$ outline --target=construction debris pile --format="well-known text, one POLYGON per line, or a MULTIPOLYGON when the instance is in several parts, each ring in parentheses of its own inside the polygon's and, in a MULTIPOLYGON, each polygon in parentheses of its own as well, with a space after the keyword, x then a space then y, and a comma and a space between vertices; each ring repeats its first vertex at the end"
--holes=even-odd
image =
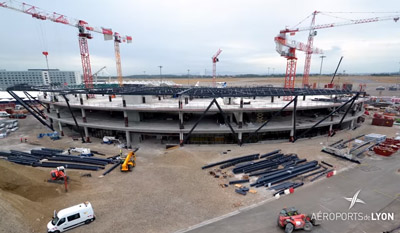
MULTIPOLYGON (((325 162, 320 163, 315 160, 309 162, 305 159, 301 159, 295 154, 284 154, 279 152, 282 150, 277 150, 264 154, 255 154, 244 156, 222 161, 204 166, 201 169, 205 169, 220 165, 219 169, 208 172, 216 178, 222 178, 227 179, 236 176, 242 175, 240 180, 230 180, 229 185, 233 185, 238 188, 235 192, 246 196, 247 192, 253 193, 257 192, 241 184, 245 183, 250 183, 250 187, 260 188, 261 187, 267 187, 271 190, 276 190, 277 192, 273 194, 276 198, 285 193, 292 193, 294 189, 303 185, 304 178, 312 177, 311 182, 325 175, 329 177, 335 174, 333 166, 325 162), (227 168, 235 166, 232 170, 233 175, 221 170, 227 168), (300 179, 302 182, 288 182, 292 179, 300 179), (313 171, 311 174, 305 174, 313 171), (302 178, 298 176, 303 175, 302 178)), ((221 187, 228 187, 229 184, 220 184, 221 187)))
POLYGON ((8 136, 9 133, 14 132, 19 128, 18 120, 2 119, 0 119, 0 138, 4 138, 8 136))
POLYGON ((114 163, 116 160, 111 159, 91 157, 71 155, 64 154, 64 150, 48 148, 42 148, 39 150, 31 150, 30 153, 19 151, 14 150, 10 150, 10 152, 0 152, 0 157, 6 160, 14 163, 36 167, 47 167, 56 168, 62 166, 69 169, 89 170, 94 171, 104 169, 107 164, 114 163))

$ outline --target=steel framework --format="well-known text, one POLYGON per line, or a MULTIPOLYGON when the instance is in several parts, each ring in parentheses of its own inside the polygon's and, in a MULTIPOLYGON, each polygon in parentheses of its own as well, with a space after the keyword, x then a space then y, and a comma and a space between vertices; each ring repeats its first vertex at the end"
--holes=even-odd
POLYGON ((324 95, 352 95, 364 92, 355 92, 347 90, 319 89, 300 88, 286 89, 288 88, 262 86, 254 87, 232 87, 222 88, 200 87, 194 87, 190 88, 169 86, 155 87, 151 86, 126 84, 122 87, 114 86, 100 85, 91 89, 87 89, 82 86, 76 86, 76 88, 67 88, 62 86, 58 87, 50 87, 46 86, 38 87, 32 87, 24 85, 20 85, 8 88, 7 90, 20 91, 30 91, 53 92, 64 94, 76 94, 123 95, 160 95, 176 97, 185 96, 203 98, 241 97, 247 97, 288 96, 301 96, 324 95))

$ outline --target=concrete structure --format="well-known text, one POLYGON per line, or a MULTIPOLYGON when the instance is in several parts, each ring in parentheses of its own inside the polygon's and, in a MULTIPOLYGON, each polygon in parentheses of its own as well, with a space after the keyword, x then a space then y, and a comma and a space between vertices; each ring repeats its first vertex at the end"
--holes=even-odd
MULTIPOLYGON (((272 139, 290 139, 309 129, 316 123, 351 98, 347 96, 299 96, 295 113, 293 103, 277 116, 273 116, 289 102, 277 96, 243 98, 245 97, 233 97, 215 98, 218 104, 226 116, 225 120, 215 103, 204 116, 203 114, 210 104, 213 98, 195 98, 183 95, 176 98, 158 95, 118 95, 114 97, 106 95, 95 95, 95 98, 90 98, 85 94, 67 94, 72 111, 86 138, 109 136, 118 136, 127 140, 128 147, 142 140, 156 140, 165 143, 181 143, 195 124, 199 123, 186 143, 204 144, 209 143, 235 143, 236 137, 242 142, 254 142, 272 139), (259 130, 257 135, 253 133, 268 119, 272 120, 264 127, 259 130), (232 130, 228 127, 227 123, 231 124, 235 134, 231 134, 232 130)), ((303 136, 307 137, 331 133, 336 129, 354 128, 365 111, 363 106, 364 98, 359 97, 354 103, 341 123, 342 117, 350 104, 328 118, 303 136)), ((62 132, 64 127, 74 127, 75 123, 63 97, 54 92, 51 97, 48 93, 40 96, 40 100, 51 108, 47 114, 57 125, 62 132)))
POLYGON ((30 86, 39 86, 52 84, 56 84, 56 83, 64 85, 65 83, 69 85, 81 84, 82 80, 79 72, 69 71, 61 71, 57 69, 49 69, 51 70, 43 69, 28 69, 28 71, 12 71, 0 70, 0 90, 4 90, 9 87, 19 84, 27 84, 30 86))

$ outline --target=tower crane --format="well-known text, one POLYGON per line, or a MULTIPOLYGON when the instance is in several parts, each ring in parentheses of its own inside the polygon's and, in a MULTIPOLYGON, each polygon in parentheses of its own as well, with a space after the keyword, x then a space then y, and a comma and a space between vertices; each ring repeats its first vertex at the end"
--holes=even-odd
MULTIPOLYGON (((34 18, 41 20, 48 20, 53 22, 62 24, 78 28, 78 32, 80 52, 81 56, 82 66, 85 88, 93 88, 93 78, 91 68, 89 51, 88 44, 87 40, 93 38, 91 32, 99 33, 104 35, 104 40, 113 40, 113 30, 101 27, 93 27, 83 20, 79 20, 72 18, 66 16, 55 12, 50 12, 29 4, 23 3, 18 2, 13 0, 2 0, 0 3, 0 7, 6 8, 30 15, 34 18)), ((120 37, 118 33, 114 33, 114 37, 115 44, 118 44, 118 46, 115 45, 115 52, 117 60, 117 71, 119 78, 120 86, 122 86, 122 77, 119 47, 119 43, 123 42, 132 43, 132 37, 128 36, 120 37)))
POLYGON ((213 66, 213 87, 217 86, 216 85, 216 63, 219 62, 218 56, 219 56, 222 51, 220 48, 212 58, 213 66))
MULTIPOLYGON (((308 40, 305 50, 306 54, 304 70, 302 84, 303 87, 309 87, 309 81, 308 81, 310 69, 311 61, 311 57, 312 53, 315 53, 313 48, 313 44, 314 38, 317 34, 316 30, 335 27, 342 26, 370 23, 375 22, 391 20, 395 22, 399 21, 400 14, 395 15, 379 17, 375 17, 367 18, 352 20, 348 20, 340 22, 330 23, 325 24, 315 25, 315 16, 324 12, 317 11, 313 11, 312 16, 311 25, 307 27, 300 27, 292 29, 287 28, 280 31, 279 37, 286 38, 287 33, 292 36, 296 34, 295 33, 303 31, 309 31, 308 40)), ((285 88, 286 86, 286 78, 285 80, 285 88)), ((277 36, 274 40, 276 41, 277 36)), ((294 69, 294 74, 296 72, 294 69)))
MULTIPOLYGON (((279 54, 287 59, 287 66, 286 71, 284 88, 288 88, 292 89, 294 88, 296 72, 297 59, 296 54, 296 50, 312 53, 322 54, 324 52, 320 49, 316 48, 310 48, 303 43, 287 39, 287 38, 285 33, 281 33, 275 37, 276 50, 279 54)), ((289 96, 284 99, 290 99, 291 97, 289 96)))

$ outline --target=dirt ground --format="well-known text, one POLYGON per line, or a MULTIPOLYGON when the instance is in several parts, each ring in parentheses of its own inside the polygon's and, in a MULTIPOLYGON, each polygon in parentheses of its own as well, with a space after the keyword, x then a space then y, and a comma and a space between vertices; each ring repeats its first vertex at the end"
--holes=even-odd
MULTIPOLYGON (((167 151, 164 145, 148 142, 139 145, 140 149, 137 153, 137 165, 131 173, 122 173, 117 169, 103 178, 99 177, 104 171, 90 172, 93 177, 81 177, 86 171, 70 170, 66 171, 71 178, 69 192, 65 193, 62 185, 46 183, 51 169, 22 166, 0 160, 0 232, 45 232, 47 221, 51 220, 53 210, 57 210, 86 201, 92 202, 97 219, 92 224, 74 229, 69 232, 131 232, 149 233, 156 232, 173 232, 267 199, 271 199, 273 193, 259 187, 257 194, 239 195, 234 192, 235 187, 221 188, 219 184, 240 178, 219 179, 207 174, 212 169, 202 170, 201 167, 206 164, 234 157, 257 153, 266 153, 279 148, 285 153, 296 153, 300 158, 323 160, 334 165, 338 171, 356 166, 320 152, 323 144, 331 143, 340 139, 347 139, 361 134, 379 133, 394 137, 400 130, 398 126, 390 128, 370 125, 371 119, 367 119, 363 125, 355 130, 338 132, 333 138, 324 136, 300 140, 295 143, 283 141, 270 141, 254 144, 246 144, 240 147, 236 145, 188 145, 167 151)), ((20 120, 20 129, 4 139, 0 139, 1 151, 13 149, 25 151, 42 147, 61 148, 66 149, 70 147, 87 147, 111 156, 119 153, 119 149, 112 145, 101 145, 99 139, 92 138, 93 143, 87 144, 72 140, 70 132, 66 131, 67 136, 55 142, 47 138, 37 139, 36 134, 49 131, 30 116, 20 120), (21 143, 19 138, 27 138, 28 143, 21 143)), ((312 188, 308 182, 303 188, 312 188)), ((389 83, 396 82, 392 79, 389 83)))

